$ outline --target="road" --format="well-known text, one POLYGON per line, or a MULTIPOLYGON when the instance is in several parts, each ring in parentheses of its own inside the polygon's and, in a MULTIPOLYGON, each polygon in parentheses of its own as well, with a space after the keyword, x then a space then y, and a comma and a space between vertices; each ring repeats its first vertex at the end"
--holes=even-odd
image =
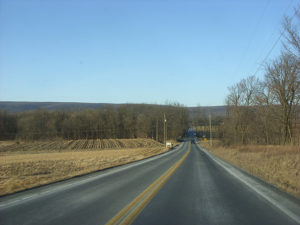
POLYGON ((186 141, 176 148, 167 153, 152 158, 61 182, 0 198, 0 224, 12 224, 16 225, 25 224, 70 224, 74 225, 79 224, 132 224, 139 225, 156 224, 169 225, 228 224, 232 225, 263 224, 281 225, 300 224, 300 200, 282 192, 270 185, 217 158, 196 144, 186 141))

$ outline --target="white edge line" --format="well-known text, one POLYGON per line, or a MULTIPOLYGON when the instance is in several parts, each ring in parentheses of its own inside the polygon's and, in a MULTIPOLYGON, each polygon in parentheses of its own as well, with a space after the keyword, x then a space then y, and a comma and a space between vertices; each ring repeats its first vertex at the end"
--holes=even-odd
POLYGON ((275 191, 271 190, 269 190, 265 187, 264 187, 259 183, 252 178, 247 176, 237 169, 233 167, 233 166, 226 162, 213 155, 206 150, 200 146, 198 145, 202 151, 206 153, 210 158, 223 168, 229 173, 237 179, 242 182, 258 194, 265 199, 274 206, 280 210, 296 222, 300 224, 300 215, 295 214, 295 213, 288 208, 292 207, 293 208, 298 208, 298 209, 300 213, 300 206, 294 203, 289 200, 284 198, 276 193, 275 191), (285 206, 286 205, 282 205, 282 201, 279 201, 284 199, 285 203, 290 205, 290 207, 285 206), (276 197, 280 198, 280 200, 278 200, 274 199, 274 195, 276 195, 276 197))
MULTIPOLYGON (((62 191, 72 187, 77 186, 93 181, 119 172, 125 170, 138 166, 142 164, 150 162, 166 156, 170 154, 173 154, 183 148, 184 143, 182 143, 174 149, 170 151, 151 157, 145 159, 140 161, 134 162, 132 162, 127 165, 126 164, 111 168, 106 168, 111 170, 109 171, 102 171, 103 173, 98 175, 89 175, 93 177, 82 178, 84 179, 77 181, 68 180, 65 182, 69 182, 71 183, 60 184, 59 183, 57 187, 48 187, 52 189, 48 189, 42 190, 40 192, 33 194, 32 194, 21 196, 16 197, 16 199, 13 198, 6 201, 5 200, 1 202, 0 203, 0 209, 2 209, 10 207, 14 205, 18 204, 31 200, 35 199, 39 197, 46 196, 52 194, 52 193, 62 191)), ((101 172, 101 171, 100 169, 99 171, 95 171, 97 172, 101 172)), ((86 174, 87 176, 90 174, 86 174)))

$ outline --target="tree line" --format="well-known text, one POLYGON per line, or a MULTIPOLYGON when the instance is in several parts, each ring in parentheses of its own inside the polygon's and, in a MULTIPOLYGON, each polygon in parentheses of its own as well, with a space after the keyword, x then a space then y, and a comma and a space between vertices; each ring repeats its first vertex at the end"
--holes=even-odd
POLYGON ((119 138, 153 138, 163 143, 164 137, 164 114, 166 117, 167 139, 175 139, 182 135, 188 127, 188 113, 187 109, 179 104, 175 103, 166 106, 152 105, 123 105, 116 108, 108 106, 104 109, 88 109, 80 111, 60 111, 62 110, 51 111, 43 109, 33 111, 11 114, 1 110, 0 113, 0 140, 11 140, 15 139, 28 140, 65 139, 96 139, 119 138))
POLYGON ((254 76, 243 79, 229 88, 229 93, 226 99, 227 111, 222 130, 222 139, 225 144, 299 144, 300 132, 299 115, 300 85, 300 5, 295 12, 296 21, 293 22, 292 18, 285 18, 283 28, 284 28, 285 40, 281 54, 271 62, 266 64, 264 68, 264 78, 261 80, 254 76))

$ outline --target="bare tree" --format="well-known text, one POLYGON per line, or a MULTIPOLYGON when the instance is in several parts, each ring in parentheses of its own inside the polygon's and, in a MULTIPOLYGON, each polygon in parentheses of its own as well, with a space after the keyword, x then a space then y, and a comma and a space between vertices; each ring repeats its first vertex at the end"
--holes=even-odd
POLYGON ((282 53, 282 55, 270 65, 267 65, 265 79, 266 84, 274 98, 276 103, 280 105, 282 130, 282 141, 284 144, 292 141, 292 117, 297 106, 299 101, 300 93, 300 76, 296 58, 290 54, 286 53, 282 53))
POLYGON ((254 115, 253 108, 252 106, 255 104, 256 96, 259 90, 259 80, 254 76, 250 76, 249 78, 243 79, 238 83, 230 87, 229 88, 229 94, 226 99, 227 109, 227 114, 226 125, 229 126, 228 129, 232 129, 235 131, 227 136, 231 136, 234 140, 234 142, 240 142, 244 144, 248 143, 250 135, 251 123, 253 123, 253 119, 254 115))
POLYGON ((277 141, 280 139, 280 121, 278 115, 278 107, 275 103, 274 97, 271 91, 268 87, 265 82, 260 82, 259 86, 259 90, 256 96, 256 102, 254 107, 256 115, 255 121, 253 121, 254 124, 252 125, 256 127, 255 135, 256 134, 259 143, 266 144, 281 144, 277 141))
POLYGON ((286 17, 284 20, 283 26, 285 33, 286 43, 283 43, 286 51, 298 58, 298 62, 299 64, 300 54, 300 5, 295 9, 295 13, 294 16, 290 17, 286 17), (295 17, 296 20, 293 24, 293 19, 295 17))

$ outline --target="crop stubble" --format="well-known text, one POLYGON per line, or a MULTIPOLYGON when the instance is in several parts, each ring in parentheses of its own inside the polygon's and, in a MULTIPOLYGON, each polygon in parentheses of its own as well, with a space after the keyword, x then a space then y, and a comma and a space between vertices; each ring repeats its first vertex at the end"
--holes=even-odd
POLYGON ((9 143, 0 143, 0 195, 11 193, 65 179, 115 166, 124 164, 153 156, 168 151, 161 144, 150 139, 124 139, 116 140, 110 139, 108 140, 92 140, 60 141, 25 143, 9 143))

